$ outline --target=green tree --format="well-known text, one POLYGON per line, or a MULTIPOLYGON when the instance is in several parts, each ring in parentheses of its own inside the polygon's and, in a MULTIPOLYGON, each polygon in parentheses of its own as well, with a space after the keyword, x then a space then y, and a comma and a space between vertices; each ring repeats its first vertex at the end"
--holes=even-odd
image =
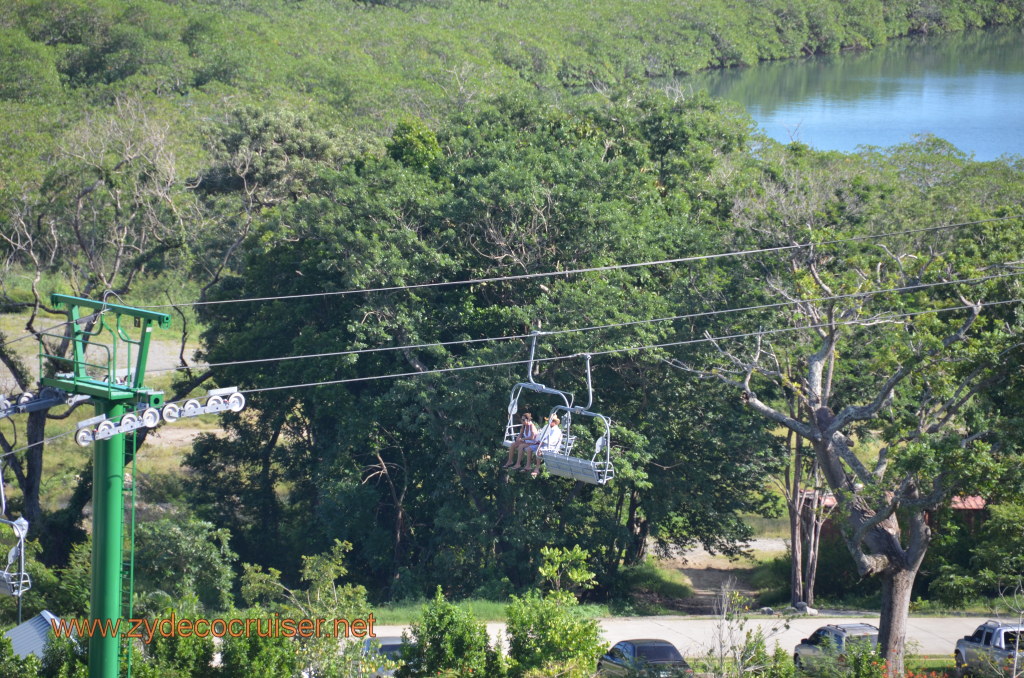
MULTIPOLYGON (((581 323, 602 325, 671 315, 691 285, 671 272, 631 271, 559 279, 340 294, 349 290, 676 257, 715 247, 718 222, 689 215, 720 210, 717 187, 689 196, 665 189, 664 182, 682 185, 741 151, 744 123, 701 101, 639 105, 624 95, 609 103, 567 110, 507 96, 465 113, 437 132, 445 156, 432 173, 412 172, 389 156, 364 155, 358 162, 322 170, 301 199, 279 203, 256 223, 244 271, 211 289, 211 300, 244 296, 300 295, 287 302, 257 308, 215 303, 204 307, 206 361, 227 362, 240 353, 257 358, 333 353, 318 360, 273 361, 217 369, 217 381, 253 388, 334 382, 319 387, 265 391, 252 406, 267 416, 227 418, 233 437, 201 439, 188 459, 202 516, 230 528, 241 556, 295 576, 298 555, 312 543, 323 549, 335 538, 351 541, 360 581, 393 597, 422 595, 443 577, 461 593, 506 593, 534 585, 541 545, 579 546, 592 553, 599 582, 622 564, 642 561, 652 535, 666 545, 700 542, 727 549, 748 534, 737 513, 764 508, 759 472, 777 465, 778 444, 756 422, 729 427, 729 416, 679 409, 676 395, 688 382, 648 356, 631 352, 594 362, 594 382, 600 406, 615 418, 617 481, 609 488, 495 480, 495 459, 507 394, 521 369, 462 370, 483 364, 522 361, 528 349, 523 341, 459 343, 476 338, 529 333, 537 324, 559 332, 543 342, 539 356, 567 355, 672 340, 688 328, 655 322, 591 333, 572 332, 581 323), (389 381, 376 376, 454 369, 449 373, 389 381), (655 145, 670 161, 660 174, 649 171, 655 145), (665 137, 689 126, 687 139, 670 143, 665 137)), ((581 360, 544 363, 539 379, 574 391, 586 387, 581 360)), ((581 419, 572 427, 581 448, 594 445, 595 435, 581 419)), ((521 406, 548 409, 553 403, 536 397, 521 406)))
POLYGON ((210 523, 187 517, 140 522, 136 529, 136 548, 135 563, 136 591, 143 595, 161 593, 173 600, 182 600, 194 595, 206 609, 219 610, 229 607, 233 579, 232 564, 236 557, 228 546, 229 534, 226 528, 217 529, 210 523))
POLYGON ((565 592, 553 591, 544 596, 537 592, 531 592, 522 597, 514 596, 506 611, 507 622, 506 631, 509 641, 510 676, 525 676, 528 672, 550 665, 576 662, 593 667, 603 648, 600 631, 596 621, 583 617, 573 596, 565 592))
POLYGON ((0 98, 15 101, 24 101, 58 96, 61 88, 52 50, 41 44, 33 42, 21 31, 0 28, 0 89, 0 98))
POLYGON ((588 552, 575 545, 572 549, 543 547, 541 551, 543 562, 539 569, 539 573, 546 581, 553 591, 574 593, 573 589, 586 590, 593 588, 595 575, 587 566, 588 552))
POLYGON ((839 500, 845 541, 861 576, 878 575, 882 585, 880 644, 893 675, 902 675, 905 627, 912 585, 932 537, 926 516, 960 492, 986 492, 1017 461, 1011 450, 991 445, 998 430, 985 394, 1005 379, 1016 350, 1008 339, 1018 331, 1015 317, 985 303, 1013 297, 1013 284, 1001 280, 948 284, 1000 270, 1022 245, 1011 227, 995 223, 904 238, 890 238, 877 245, 831 245, 826 242, 840 237, 871 236, 912 224, 931 225, 939 216, 932 205, 943 205, 942 216, 1000 214, 1013 198, 985 193, 959 156, 945 145, 926 138, 920 145, 895 148, 889 160, 874 154, 864 166, 824 155, 815 160, 816 172, 783 153, 772 170, 778 179, 735 202, 733 219, 750 233, 763 233, 775 242, 789 239, 819 243, 795 250, 784 262, 748 272, 751 300, 770 290, 790 301, 787 322, 769 329, 749 323, 753 337, 747 342, 722 342, 676 365, 734 388, 751 412, 804 438, 813 449, 826 481, 839 500), (900 183, 897 195, 889 182, 894 173, 906 179, 920 173, 921 182, 900 183), (977 230, 991 234, 979 246, 977 230), (878 331, 878 325, 894 325, 895 331, 878 331))
POLYGON ((407 634, 403 634, 403 651, 402 658, 405 663, 395 675, 402 677, 432 676, 445 671, 452 671, 458 675, 485 674, 488 651, 488 638, 485 625, 476 621, 470 613, 459 608, 446 599, 438 586, 434 599, 425 606, 419 619, 413 622, 407 634))
MULTIPOLYGON (((364 620, 367 629, 347 629, 355 634, 366 632, 371 621, 365 590, 362 586, 339 583, 349 573, 345 564, 345 554, 351 550, 351 544, 336 541, 330 549, 324 553, 302 556, 301 580, 307 585, 302 589, 291 589, 280 582, 280 572, 245 564, 241 583, 242 595, 250 604, 266 601, 268 626, 271 609, 285 618, 295 620, 364 620)), ((287 644, 272 643, 259 651, 262 657, 259 661, 273 663, 284 661, 286 644, 291 646, 291 654, 298 667, 311 675, 332 675, 350 673, 358 663, 361 646, 358 642, 346 643, 339 650, 339 639, 333 635, 333 631, 343 632, 341 627, 330 632, 306 637, 300 632, 288 640, 287 644)), ((239 670, 245 666, 240 654, 252 649, 251 642, 239 644, 239 670)), ((248 612, 248 618, 259 618, 260 608, 248 612)))
POLYGON ((417 119, 409 119, 398 124, 386 146, 389 154, 392 158, 406 166, 421 170, 431 170, 441 159, 443 154, 434 134, 423 122, 417 119))

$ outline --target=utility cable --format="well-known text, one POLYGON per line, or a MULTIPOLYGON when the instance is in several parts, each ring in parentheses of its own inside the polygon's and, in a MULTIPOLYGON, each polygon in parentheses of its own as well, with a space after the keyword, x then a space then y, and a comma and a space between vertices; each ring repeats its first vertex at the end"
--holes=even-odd
MULTIPOLYGON (((612 329, 647 324, 691 319, 740 312, 774 309, 805 303, 817 303, 829 301, 867 297, 879 294, 909 291, 958 284, 972 284, 996 279, 1021 276, 1024 270, 975 278, 917 284, 891 288, 806 299, 798 299, 759 305, 699 312, 666 317, 548 331, 541 334, 548 336, 612 329)), ((148 375, 168 372, 266 363, 402 350, 412 350, 531 338, 531 334, 512 335, 399 346, 356 349, 332 352, 211 363, 146 370, 148 375)))
MULTIPOLYGON (((0 342, 0 346, 6 346, 12 344, 31 338, 37 337, 37 334, 29 333, 16 338, 0 342)), ((74 321, 64 321, 66 322, 59 323, 50 327, 39 330, 38 334, 43 335, 49 334, 54 330, 61 328, 74 323, 74 321)))
POLYGON ((302 294, 191 302, 176 304, 145 306, 139 308, 154 309, 239 303, 258 302, 363 294, 488 283, 573 275, 585 273, 619 270, 710 260, 738 256, 744 256, 853 242, 867 241, 891 237, 940 231, 967 226, 1023 218, 1024 214, 1020 214, 923 228, 815 242, 790 244, 754 249, 642 262, 534 273, 521 274, 456 281, 447 281, 323 292, 302 294))

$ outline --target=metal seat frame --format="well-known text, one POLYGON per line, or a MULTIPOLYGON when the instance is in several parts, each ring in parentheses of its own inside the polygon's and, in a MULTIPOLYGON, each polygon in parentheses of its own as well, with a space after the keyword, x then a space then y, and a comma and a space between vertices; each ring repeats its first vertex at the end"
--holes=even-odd
POLYGON ((503 447, 510 447, 516 440, 522 429, 522 424, 516 422, 515 416, 519 410, 519 400, 524 391, 528 391, 555 396, 561 399, 563 407, 572 407, 575 398, 571 393, 548 387, 533 380, 533 368, 537 338, 544 333, 534 331, 531 335, 531 344, 527 369, 527 381, 518 383, 513 387, 508 407, 508 418, 502 443, 503 447))
POLYGON ((593 393, 591 375, 591 355, 584 354, 586 361, 588 400, 586 406, 561 405, 554 407, 549 414, 549 421, 552 416, 558 416, 564 426, 563 436, 558 448, 549 451, 539 450, 540 455, 549 474, 597 485, 606 485, 614 476, 614 467, 610 458, 611 443, 610 420, 603 415, 589 410, 593 401, 593 393), (595 418, 603 424, 604 432, 596 439, 594 451, 589 459, 572 455, 576 440, 572 432, 572 418, 573 414, 595 418))
MULTIPOLYGON (((0 572, 0 595, 9 595, 18 597, 31 588, 31 579, 25 568, 25 561, 24 546, 29 526, 28 522, 23 516, 14 521, 0 517, 0 524, 11 526, 18 540, 17 544, 9 550, 6 568, 0 572), (17 561, 17 569, 11 570, 17 561)), ((0 477, 0 516, 6 515, 6 496, 2 477, 0 477)), ((2 475, 2 465, 0 465, 0 475, 2 475)))

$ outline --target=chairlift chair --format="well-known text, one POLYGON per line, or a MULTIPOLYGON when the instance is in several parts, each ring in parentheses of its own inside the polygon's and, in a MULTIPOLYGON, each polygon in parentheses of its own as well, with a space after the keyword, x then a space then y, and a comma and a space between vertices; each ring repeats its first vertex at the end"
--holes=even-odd
POLYGON ((574 399, 573 394, 545 386, 534 381, 533 376, 533 367, 537 337, 544 333, 535 331, 531 335, 531 344, 527 372, 527 381, 518 383, 513 387, 508 407, 508 419, 502 443, 503 447, 510 447, 516 440, 522 429, 522 424, 516 421, 516 415, 519 410, 519 400, 524 391, 528 391, 555 396, 561 399, 563 407, 571 407, 574 399))
POLYGON ((610 420, 603 415, 590 411, 593 397, 589 354, 585 354, 587 369, 588 401, 586 406, 577 406, 567 405, 554 407, 549 415, 549 421, 552 416, 558 416, 563 426, 563 437, 556 449, 547 450, 539 449, 544 464, 550 474, 597 485, 606 485, 614 476, 614 467, 610 459, 611 444, 610 431, 610 420), (596 440, 593 453, 589 458, 573 455, 576 437, 572 432, 572 414, 595 418, 603 424, 604 431, 596 440))
MULTIPOLYGON (((7 566, 0 574, 0 595, 9 595, 18 597, 31 588, 31 580, 29 574, 25 571, 24 556, 24 544, 28 531, 29 523, 23 516, 14 521, 10 521, 0 517, 0 523, 10 526, 13 530, 18 540, 17 544, 9 550, 7 561, 7 566)), ((0 462, 0 516, 6 515, 6 496, 2 474, 3 464, 0 462)))
POLYGON ((24 544, 28 529, 28 521, 20 516, 16 521, 10 521, 0 518, 0 523, 11 526, 19 542, 9 550, 7 561, 7 566, 0 574, 0 594, 18 597, 31 588, 31 577, 25 570, 24 555, 24 544))

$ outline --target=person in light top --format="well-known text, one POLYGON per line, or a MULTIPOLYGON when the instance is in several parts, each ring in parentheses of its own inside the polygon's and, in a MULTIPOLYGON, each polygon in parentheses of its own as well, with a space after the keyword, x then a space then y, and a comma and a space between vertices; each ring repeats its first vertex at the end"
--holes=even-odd
POLYGON ((524 413, 521 418, 522 427, 518 435, 515 440, 509 448, 508 458, 504 468, 509 468, 513 470, 517 470, 522 467, 522 460, 523 452, 528 446, 532 445, 535 451, 538 440, 538 431, 532 417, 532 413, 524 413), (518 453, 514 466, 513 464, 513 454, 518 453))
POLYGON ((537 445, 531 450, 527 447, 528 455, 527 465, 524 470, 531 470, 531 475, 532 477, 536 477, 538 473, 543 455, 548 452, 554 452, 559 449, 563 436, 560 426, 560 418, 556 415, 552 415, 548 421, 548 423, 542 430, 539 437, 537 445), (529 454, 531 451, 536 453, 535 463, 532 470, 530 468, 529 454))

